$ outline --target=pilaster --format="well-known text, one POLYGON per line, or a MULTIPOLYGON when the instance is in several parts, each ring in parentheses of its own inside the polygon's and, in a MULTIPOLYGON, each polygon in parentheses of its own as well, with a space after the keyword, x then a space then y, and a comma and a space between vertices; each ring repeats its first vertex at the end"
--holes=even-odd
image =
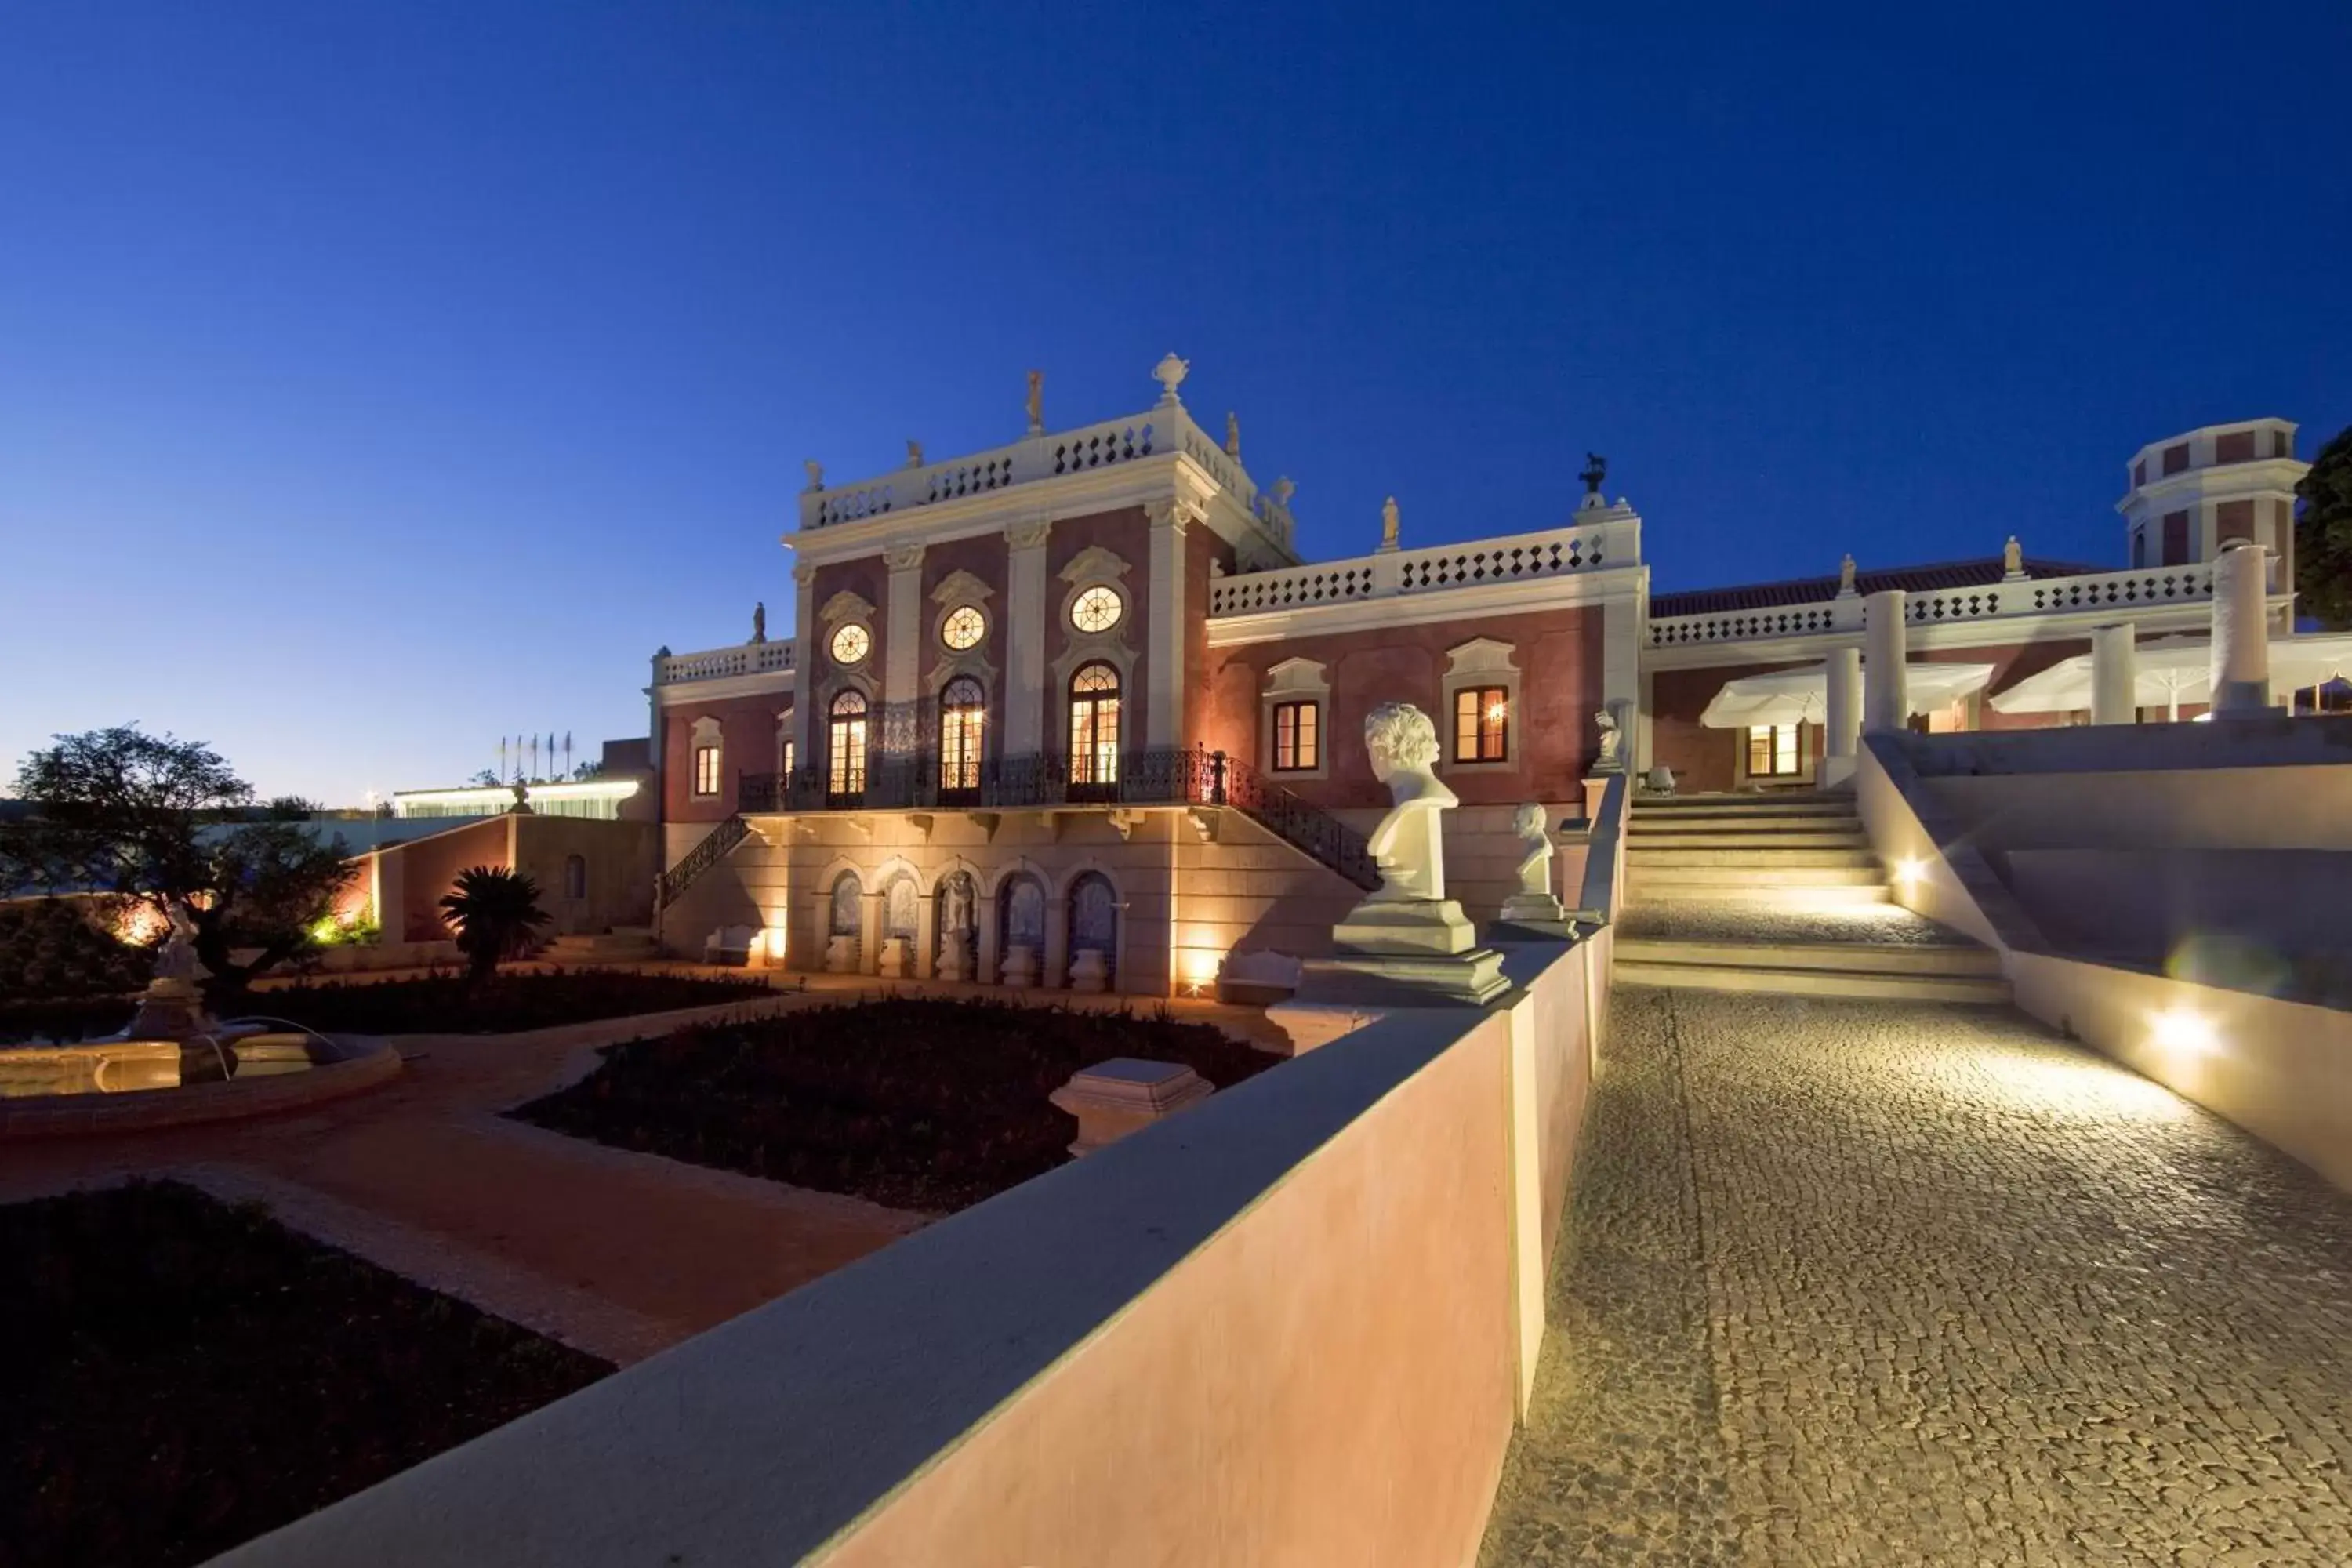
POLYGON ((1046 546, 1052 529, 1050 518, 1015 521, 1005 529, 1008 554, 1006 620, 1003 643, 1006 663, 1006 696, 1001 754, 1014 757, 1045 751, 1043 723, 1045 705, 1047 600, 1046 581, 1046 546))
POLYGON ((1181 746, 1184 738, 1186 564, 1185 534, 1190 524, 1205 520, 1205 510, 1191 500, 1175 498, 1145 505, 1150 527, 1149 659, 1145 743, 1151 750, 1181 746))
POLYGON ((889 574, 887 586, 883 708, 874 749, 882 752, 903 755, 919 747, 917 720, 923 615, 920 590, 921 565, 926 548, 919 542, 886 548, 883 560, 889 574))
POLYGON ((795 595, 793 730, 794 760, 798 766, 814 766, 817 761, 811 749, 811 682, 815 653, 815 617, 813 600, 815 566, 803 560, 794 564, 795 595))

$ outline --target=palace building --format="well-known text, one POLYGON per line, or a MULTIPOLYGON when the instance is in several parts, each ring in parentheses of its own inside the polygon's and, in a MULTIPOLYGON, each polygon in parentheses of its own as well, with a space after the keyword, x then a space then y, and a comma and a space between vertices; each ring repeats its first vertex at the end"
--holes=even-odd
POLYGON ((789 967, 1155 995, 1278 993, 1374 879, 1361 835, 1387 806, 1360 742, 1365 712, 1380 701, 1411 700, 1438 723, 1441 777, 1463 801, 1448 821, 1449 886, 1474 919, 1491 919, 1514 887, 1513 810, 1531 800, 1560 825, 1565 898, 1574 907, 1580 825, 1605 774, 1622 767, 1687 792, 1835 786, 1851 767, 1866 701, 1887 703, 1930 731, 2196 718, 2204 699, 2151 698, 2148 673, 2189 666, 2211 621, 2217 557, 2226 549, 2262 548, 2273 627, 2290 626, 2294 426, 2274 418, 2210 427, 2150 445, 2128 463, 2118 566, 2043 561, 2008 546, 1962 559, 1693 593, 1652 594, 1639 513, 1603 496, 1598 462, 1526 533, 1408 549, 1391 502, 1378 549, 1350 560, 1304 562, 1295 547, 1289 481, 1253 479, 1232 416, 1213 434, 1183 404, 1184 363, 1167 358, 1156 403, 1132 416, 1049 432, 1033 377, 1026 435, 998 448, 836 484, 812 463, 791 548, 795 600, 792 638, 654 658, 648 695, 661 851, 656 923, 670 952, 738 948, 789 967))

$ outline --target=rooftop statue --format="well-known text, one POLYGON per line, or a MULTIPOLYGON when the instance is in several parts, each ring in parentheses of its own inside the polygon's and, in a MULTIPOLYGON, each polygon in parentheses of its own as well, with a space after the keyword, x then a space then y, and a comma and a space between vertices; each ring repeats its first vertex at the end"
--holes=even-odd
POLYGON ((816 459, 804 459, 803 465, 807 479, 805 492, 815 492, 824 490, 823 467, 816 459))
POLYGON ((906 465, 910 468, 919 468, 925 466, 925 459, 921 444, 919 440, 908 438, 906 444, 908 457, 906 465))
POLYGON ((2024 575, 2021 544, 2017 537, 2011 534, 2007 540, 2003 550, 2002 558, 2004 575, 2008 577, 2020 577, 2024 575))
POLYGON ((1382 531, 1380 551, 1393 551, 1399 548, 1400 533, 1400 516, 1398 505, 1394 496, 1385 499, 1381 509, 1382 531))
POLYGON ((1588 496, 1599 499, 1607 470, 1606 458, 1589 451, 1587 455, 1587 467, 1578 474, 1585 486, 1588 496))
POLYGON ((764 644, 766 640, 764 602, 755 602, 751 641, 755 644, 764 644))
POLYGON ((1241 455, 1239 426, 1236 415, 1229 411, 1227 417, 1224 447, 1226 454, 1237 461, 1241 455))
POLYGON ((1856 594, 1856 563, 1851 552, 1846 552, 1842 559, 1838 591, 1841 596, 1856 594))
POLYGON ((1458 805, 1458 798, 1432 771, 1441 752, 1433 723, 1427 716, 1410 703, 1386 702, 1374 707, 1364 721, 1365 741, 1374 775, 1391 791, 1392 806, 1370 835, 1367 847, 1375 862, 1382 884, 1365 902, 1445 900, 1442 814, 1458 805))
POLYGON ((1042 408, 1042 389, 1044 375, 1042 370, 1032 370, 1027 373, 1027 391, 1025 404, 1028 433, 1034 436, 1043 434, 1045 429, 1042 408))
POLYGON ((1270 488, 1270 493, 1277 505, 1286 508, 1297 489, 1295 482, 1286 476, 1278 476, 1270 488))

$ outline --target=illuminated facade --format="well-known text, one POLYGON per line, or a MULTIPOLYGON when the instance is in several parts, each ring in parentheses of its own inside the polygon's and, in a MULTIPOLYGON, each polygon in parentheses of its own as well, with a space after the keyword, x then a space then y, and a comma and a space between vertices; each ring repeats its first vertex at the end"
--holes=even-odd
POLYGON ((1386 804, 1360 742, 1365 711, 1380 701, 1411 700, 1439 724, 1442 777, 1465 803, 1449 824, 1448 859, 1465 909, 1489 919, 1514 889, 1513 808, 1534 800, 1559 820, 1583 816, 1610 713, 1634 769, 1670 768, 1686 790, 1833 784, 1860 721, 1858 693, 1839 691, 1873 613, 1895 617, 1907 667, 1947 666, 1910 683, 1916 725, 1941 729, 2074 722, 2069 712, 2001 713, 1986 700, 2090 646, 2093 630, 2128 622, 2141 641, 2205 628, 2216 552, 2241 538, 2273 549, 2273 614, 2287 610, 2294 426, 2273 419, 2197 431, 2141 453, 2122 510, 2137 564, 2115 571, 2000 553, 1934 567, 1870 570, 1699 594, 1651 595, 1638 513, 1601 495, 1599 466, 1557 497, 1557 524, 1465 543, 1403 548, 1391 505, 1378 549, 1349 560, 1307 563, 1296 552, 1287 479, 1261 488, 1243 464, 1238 428, 1203 429, 1181 399, 1186 366, 1170 356, 1157 402, 1137 416, 1049 433, 1034 401, 1028 435, 1007 447, 836 486, 813 463, 793 535, 793 637, 654 659, 649 694, 663 841, 663 941, 693 952, 714 929, 750 928, 794 967, 1160 994, 1211 992, 1229 953, 1254 974, 1328 951, 1328 928, 1370 880, 1360 833, 1386 804))

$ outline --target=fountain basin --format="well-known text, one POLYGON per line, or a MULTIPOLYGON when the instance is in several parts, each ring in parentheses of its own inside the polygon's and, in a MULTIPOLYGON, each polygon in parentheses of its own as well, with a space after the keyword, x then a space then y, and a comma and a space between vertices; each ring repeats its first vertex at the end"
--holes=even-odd
POLYGON ((73 1045, 0 1047, 0 1142, 36 1137, 110 1132, 187 1125, 307 1107, 372 1088, 398 1076, 402 1059, 389 1043, 233 1025, 195 1040, 106 1039, 73 1045))

